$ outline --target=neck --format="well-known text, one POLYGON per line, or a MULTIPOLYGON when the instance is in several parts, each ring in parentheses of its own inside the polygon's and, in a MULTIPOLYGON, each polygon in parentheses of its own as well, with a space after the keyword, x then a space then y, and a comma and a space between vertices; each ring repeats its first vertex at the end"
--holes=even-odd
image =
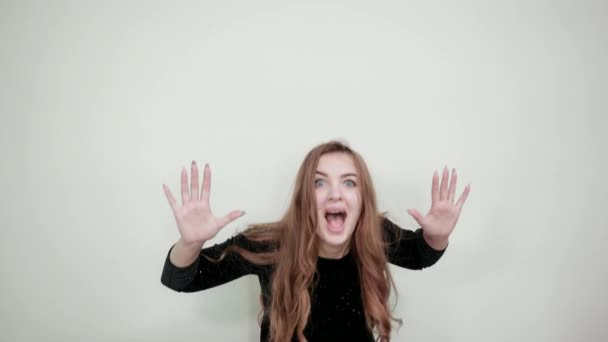
POLYGON ((322 243, 319 247, 318 255, 323 258, 330 259, 340 259, 348 254, 350 247, 348 242, 342 246, 335 246, 323 244, 322 243))

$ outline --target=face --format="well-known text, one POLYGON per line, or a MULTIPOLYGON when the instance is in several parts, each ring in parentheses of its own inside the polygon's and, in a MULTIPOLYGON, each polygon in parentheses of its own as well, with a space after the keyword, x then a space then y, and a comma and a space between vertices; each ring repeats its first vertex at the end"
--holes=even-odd
POLYGON ((316 171, 315 182, 315 191, 318 214, 318 222, 317 233, 320 238, 319 254, 323 257, 340 258, 348 251, 350 240, 358 221, 361 210, 361 199, 359 185, 359 177, 352 156, 345 153, 336 152, 322 155, 316 171))

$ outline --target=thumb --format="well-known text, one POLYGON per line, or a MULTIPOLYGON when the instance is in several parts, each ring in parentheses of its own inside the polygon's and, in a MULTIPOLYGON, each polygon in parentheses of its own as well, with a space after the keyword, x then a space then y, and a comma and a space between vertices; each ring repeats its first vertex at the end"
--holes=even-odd
POLYGON ((422 216, 417 210, 413 209, 408 209, 408 213, 417 221, 420 226, 422 226, 422 216))
POLYGON ((220 219, 219 220, 219 229, 223 228, 225 226, 231 222, 244 215, 246 211, 238 210, 234 210, 220 219))

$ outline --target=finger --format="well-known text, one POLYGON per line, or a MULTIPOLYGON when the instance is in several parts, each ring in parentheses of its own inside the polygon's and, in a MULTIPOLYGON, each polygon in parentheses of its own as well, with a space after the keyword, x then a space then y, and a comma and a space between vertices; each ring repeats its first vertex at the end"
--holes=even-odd
POLYGON ((453 167, 452 172, 448 193, 448 200, 452 203, 453 203, 455 195, 455 191, 457 182, 457 174, 455 169, 453 167))
POLYGON ((470 184, 466 186, 456 205, 459 211, 462 208, 467 198, 470 191, 471 186, 470 184))
POLYGON ((193 159, 191 167, 191 199, 195 201, 199 199, 199 189, 198 170, 198 166, 197 166, 195 161, 193 159))
POLYGON ((439 194, 438 177, 438 173, 435 169, 433 176, 432 183, 432 204, 439 200, 439 194))
POLYGON ((448 169, 446 165, 443 170, 441 183, 440 188, 440 200, 447 200, 448 194, 447 195, 448 179, 448 169))
POLYGON ((211 172, 209 164, 205 164, 203 180, 203 185, 201 200, 208 205, 209 205, 210 196, 211 180, 211 172))
POLYGON ((419 225, 422 225, 422 216, 417 210, 413 209, 408 209, 408 213, 417 221, 419 225))
POLYGON ((244 215, 246 213, 245 212, 240 210, 236 210, 231 212, 219 220, 219 226, 220 230, 222 228, 231 222, 244 215))
POLYGON ((188 186, 188 177, 187 172, 185 167, 182 168, 181 177, 181 185, 182 201, 182 205, 186 205, 189 201, 190 200, 190 196, 188 186))
POLYGON ((171 192, 168 187, 164 184, 163 185, 163 189, 166 197, 168 201, 170 206, 175 214, 176 210, 177 212, 177 203, 171 192))

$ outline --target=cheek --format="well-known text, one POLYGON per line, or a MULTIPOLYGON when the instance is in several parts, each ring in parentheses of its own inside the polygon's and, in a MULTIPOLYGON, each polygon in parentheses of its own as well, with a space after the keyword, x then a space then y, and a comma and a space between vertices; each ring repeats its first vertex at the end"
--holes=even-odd
POLYGON ((349 196, 349 200, 351 208, 355 210, 356 212, 360 212, 361 206, 361 198, 359 194, 360 193, 353 193, 349 196))
POLYGON ((318 189, 316 189, 315 192, 316 203, 318 204, 322 204, 324 201, 325 196, 322 190, 318 189))
POLYGON ((325 199, 323 194, 322 191, 321 191, 317 189, 315 193, 316 205, 318 213, 319 218, 321 218, 323 216, 323 212, 322 208, 324 207, 324 203, 325 199))
POLYGON ((359 198, 357 201, 357 220, 358 222, 361 216, 362 208, 362 204, 359 198))

